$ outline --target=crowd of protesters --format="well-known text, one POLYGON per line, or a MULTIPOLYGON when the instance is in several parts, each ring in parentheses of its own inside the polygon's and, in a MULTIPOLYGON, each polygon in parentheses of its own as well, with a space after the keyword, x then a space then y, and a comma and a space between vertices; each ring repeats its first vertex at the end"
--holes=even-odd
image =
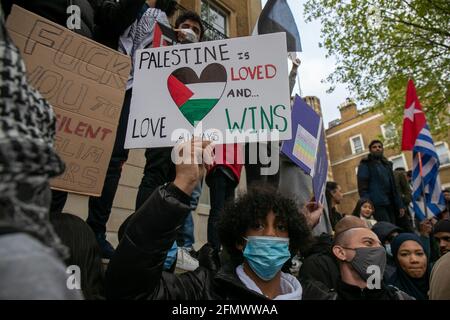
MULTIPOLYGON (((18 50, 7 33, 4 23, 14 3, 65 27, 68 1, 35 0, 31 1, 3 0, 0 17, 0 114, 0 299, 159 299, 182 300, 235 299, 290 300, 405 300, 450 299, 450 222, 449 218, 450 190, 444 190, 446 208, 436 217, 416 222, 411 204, 410 174, 401 169, 393 171, 392 163, 384 157, 382 141, 374 140, 369 144, 370 154, 360 162, 357 174, 359 198, 352 213, 338 212, 343 196, 339 182, 328 181, 325 188, 326 200, 323 205, 311 198, 311 183, 300 168, 281 155, 280 173, 268 177, 260 175, 261 164, 251 165, 246 160, 247 192, 235 196, 243 167, 241 158, 248 154, 249 146, 235 144, 214 146, 207 141, 191 140, 175 147, 183 153, 183 160, 175 165, 171 160, 172 148, 150 148, 145 151, 146 163, 136 202, 136 210, 119 229, 119 243, 116 249, 106 240, 106 228, 123 166, 128 156, 124 143, 133 85, 133 70, 129 77, 115 143, 101 197, 90 197, 87 222, 63 211, 68 193, 49 189, 49 179, 64 172, 64 164, 53 147, 56 120, 52 107, 27 81, 25 65, 18 50), (197 251, 192 247, 195 242, 192 215, 199 201, 203 180, 209 186, 211 203, 207 232, 207 243, 197 251), (67 267, 77 267, 80 276, 71 287, 67 267)), ((156 21, 171 27, 169 19, 178 9, 174 0, 81 0, 72 2, 82 8, 82 28, 74 31, 132 57, 137 50, 150 47, 156 21)), ((202 41, 205 30, 198 13, 188 11, 179 15, 173 26, 180 43, 202 41)), ((299 62, 295 61, 290 75, 291 93, 299 62)), ((279 151, 274 145, 259 144, 265 148, 278 157, 279 151)))

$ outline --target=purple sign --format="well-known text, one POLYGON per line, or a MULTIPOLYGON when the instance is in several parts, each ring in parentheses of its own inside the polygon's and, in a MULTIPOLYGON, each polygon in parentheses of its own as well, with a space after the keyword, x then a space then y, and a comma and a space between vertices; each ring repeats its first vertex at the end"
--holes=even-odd
POLYGON ((313 190, 316 201, 323 203, 324 189, 327 177, 328 162, 327 158, 322 118, 307 104, 297 95, 296 95, 291 114, 292 122, 292 139, 284 141, 281 152, 296 164, 307 174, 313 178, 313 190))
POLYGON ((313 186, 313 190, 316 201, 322 204, 324 203, 325 191, 325 186, 327 178, 328 168, 328 161, 325 142, 325 134, 323 128, 321 131, 318 149, 316 160, 314 173, 312 181, 313 186))

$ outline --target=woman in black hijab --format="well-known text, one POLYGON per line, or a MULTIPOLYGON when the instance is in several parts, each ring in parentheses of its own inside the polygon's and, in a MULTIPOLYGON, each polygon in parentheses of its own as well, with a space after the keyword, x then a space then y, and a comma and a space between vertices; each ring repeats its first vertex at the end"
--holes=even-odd
POLYGON ((428 300, 429 278, 430 271, 428 261, 428 253, 420 239, 417 235, 410 233, 403 233, 396 237, 391 244, 392 252, 397 269, 388 282, 418 300, 428 300))

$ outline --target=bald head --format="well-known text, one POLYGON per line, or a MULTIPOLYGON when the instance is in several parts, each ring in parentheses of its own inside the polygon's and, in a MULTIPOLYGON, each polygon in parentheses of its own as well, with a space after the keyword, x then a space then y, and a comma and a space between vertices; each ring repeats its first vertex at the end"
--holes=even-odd
POLYGON ((356 227, 345 230, 335 237, 334 245, 349 246, 353 244, 359 244, 363 243, 360 240, 367 238, 373 239, 373 241, 379 242, 377 235, 367 227, 356 227))
POLYGON ((380 247, 381 245, 380 241, 375 233, 366 227, 355 227, 357 228, 352 228, 340 233, 335 239, 333 250, 334 255, 340 260, 352 260, 350 259, 343 258, 343 253, 345 257, 345 251, 341 249, 349 248, 356 249, 354 248, 369 247, 380 247))
POLYGON ((349 230, 356 228, 368 228, 368 227, 365 221, 364 221, 358 217, 354 216, 344 216, 335 226, 335 232, 334 236, 337 240, 340 236, 342 234, 349 230))

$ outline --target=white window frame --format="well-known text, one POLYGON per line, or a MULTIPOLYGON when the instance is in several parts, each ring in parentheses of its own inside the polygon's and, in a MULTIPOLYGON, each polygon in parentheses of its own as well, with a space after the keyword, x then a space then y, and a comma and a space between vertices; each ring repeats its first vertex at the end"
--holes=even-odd
POLYGON ((392 123, 386 123, 388 124, 384 124, 380 125, 381 131, 384 138, 384 139, 388 140, 393 139, 396 137, 397 137, 397 131, 395 125, 392 123), (393 137, 387 137, 386 134, 386 126, 388 126, 390 125, 394 126, 394 130, 395 134, 393 137))
MULTIPOLYGON (((393 156, 389 157, 388 159, 393 163, 395 162, 392 160, 400 157, 403 159, 404 165, 405 166, 402 166, 405 170, 406 171, 410 170, 408 168, 408 164, 406 160, 405 154, 403 153, 393 156)), ((395 170, 395 168, 392 169, 395 170)))
POLYGON ((362 153, 365 149, 364 142, 362 134, 358 134, 358 135, 353 136, 349 138, 351 148, 352 152, 352 154, 358 154, 362 153), (356 138, 359 137, 361 141, 361 145, 362 147, 361 151, 357 152, 356 153, 355 148, 353 140, 355 138, 356 138))
MULTIPOLYGON (((436 148, 436 150, 438 146, 443 145, 444 145, 447 150, 447 154, 450 159, 450 151, 447 143, 442 141, 440 141, 435 144, 436 148)), ((446 164, 442 164, 440 165, 446 166, 450 165, 450 163, 444 163, 446 164)), ((437 154, 438 156, 439 158, 439 154, 437 154)))
POLYGON ((204 3, 208 8, 209 11, 211 8, 217 12, 217 14, 221 15, 224 19, 224 23, 225 23, 223 32, 217 28, 217 27, 213 22, 206 20, 209 24, 224 34, 228 37, 229 35, 229 24, 230 14, 220 6, 220 4, 210 0, 201 0, 200 3, 200 7, 204 3))

